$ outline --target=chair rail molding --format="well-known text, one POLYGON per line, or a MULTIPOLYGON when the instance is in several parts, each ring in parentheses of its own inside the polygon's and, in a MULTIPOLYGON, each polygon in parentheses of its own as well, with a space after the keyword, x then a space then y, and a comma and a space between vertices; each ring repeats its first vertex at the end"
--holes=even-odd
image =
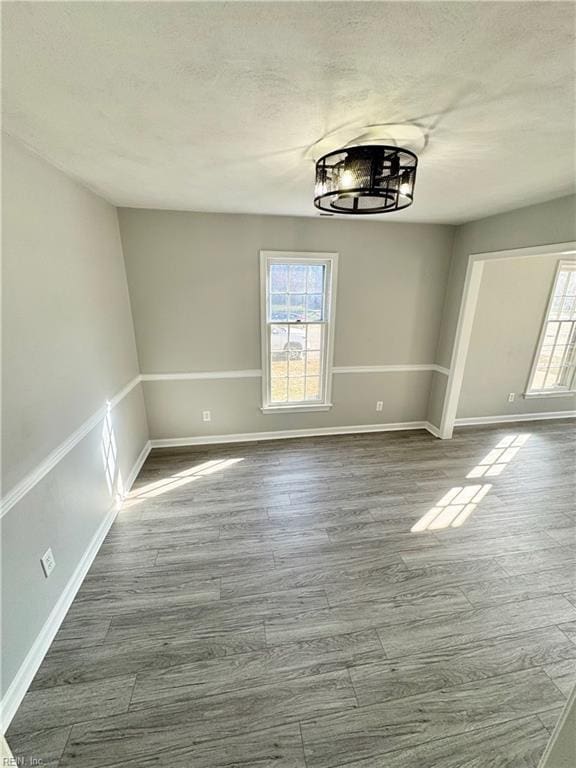
POLYGON ((140 375, 134 378, 121 390, 108 401, 59 445, 46 456, 40 463, 5 494, 0 501, 0 519, 13 507, 61 461, 75 446, 99 424, 104 420, 108 411, 114 409, 140 382, 140 375))
POLYGON ((503 423, 508 423, 562 419, 576 418, 576 410, 565 410, 563 411, 542 412, 532 413, 510 414, 503 415, 457 418, 455 421, 455 427, 471 426, 478 425, 487 425, 503 423))
MULTIPOLYGON (((243 370, 196 371, 190 372, 158 373, 145 373, 140 375, 141 381, 199 380, 210 380, 244 378, 262 378, 262 369, 248 369, 243 370)), ((447 376, 450 374, 448 369, 435 363, 411 364, 366 365, 350 366, 334 366, 332 370, 333 374, 362 374, 427 371, 437 372, 447 376)))
MULTIPOLYGON (((0 519, 12 508, 66 456, 81 440, 105 418, 107 410, 115 408, 139 383, 146 382, 262 378, 262 369, 239 370, 203 371, 148 374, 139 374, 109 400, 50 453, 0 499, 0 519)), ((449 370, 431 362, 424 364, 402 364, 359 366, 340 366, 333 369, 334 374, 369 374, 423 371, 435 371, 448 376, 449 370)))

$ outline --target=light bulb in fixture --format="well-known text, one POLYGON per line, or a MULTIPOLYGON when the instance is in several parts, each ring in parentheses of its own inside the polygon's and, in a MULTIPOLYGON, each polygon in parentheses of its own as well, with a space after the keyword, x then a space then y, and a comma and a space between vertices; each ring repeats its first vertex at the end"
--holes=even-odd
POLYGON ((354 176, 352 172, 346 169, 343 173, 340 181, 340 185, 344 188, 351 188, 354 184, 354 176))
POLYGON ((399 188, 399 193, 402 195, 409 195, 411 191, 411 186, 409 180, 409 176, 407 173, 403 173, 401 178, 401 182, 399 188))

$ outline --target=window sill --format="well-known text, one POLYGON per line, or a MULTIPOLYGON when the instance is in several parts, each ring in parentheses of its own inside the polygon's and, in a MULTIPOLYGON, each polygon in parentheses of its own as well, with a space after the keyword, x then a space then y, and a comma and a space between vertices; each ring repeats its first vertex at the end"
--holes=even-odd
POLYGON ((548 398, 567 397, 571 397, 576 395, 576 390, 566 390, 564 391, 542 391, 528 392, 523 394, 522 397, 525 399, 548 398))
POLYGON ((271 406, 265 406, 260 409, 265 414, 269 414, 303 412, 310 412, 329 411, 333 405, 332 403, 316 403, 312 404, 271 406))

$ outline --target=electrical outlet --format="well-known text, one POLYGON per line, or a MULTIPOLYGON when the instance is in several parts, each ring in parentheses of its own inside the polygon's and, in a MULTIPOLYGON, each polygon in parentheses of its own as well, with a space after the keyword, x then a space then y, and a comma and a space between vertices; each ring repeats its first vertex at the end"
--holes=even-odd
POLYGON ((55 559, 52 552, 50 547, 44 554, 41 559, 41 564, 46 578, 48 578, 53 570, 55 566, 55 559))
POLYGON ((211 420, 211 411, 207 410, 206 410, 202 412, 202 421, 205 422, 210 422, 211 420))
POLYGON ((515 398, 515 393, 509 393, 508 398, 508 402, 514 402, 515 398))
POLYGON ((380 412, 383 411, 383 401, 377 401, 376 406, 376 411, 380 412))

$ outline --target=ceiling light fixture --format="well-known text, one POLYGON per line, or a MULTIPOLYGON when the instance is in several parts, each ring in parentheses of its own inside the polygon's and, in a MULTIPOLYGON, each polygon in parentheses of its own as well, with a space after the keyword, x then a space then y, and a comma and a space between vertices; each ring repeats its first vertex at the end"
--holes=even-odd
POLYGON ((332 213, 355 214, 375 214, 397 211, 412 205, 416 171, 418 161, 417 156, 409 150, 400 147, 383 145, 361 145, 348 147, 328 153, 319 159, 316 164, 316 180, 314 205, 321 210, 332 213))

